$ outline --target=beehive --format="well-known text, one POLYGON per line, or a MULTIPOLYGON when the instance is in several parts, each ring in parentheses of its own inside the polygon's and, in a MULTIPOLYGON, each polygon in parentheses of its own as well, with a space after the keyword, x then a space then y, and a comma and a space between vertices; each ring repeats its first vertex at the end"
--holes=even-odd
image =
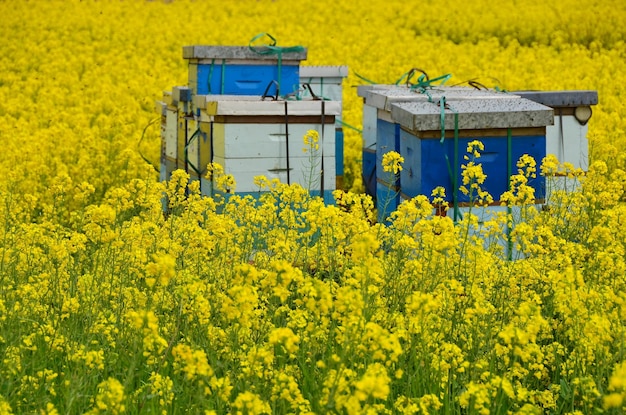
POLYGON ((391 114, 391 108, 394 103, 407 102, 431 102, 436 103, 444 97, 450 101, 479 100, 502 100, 519 99, 519 96, 488 90, 480 90, 468 87, 440 87, 424 89, 415 89, 405 86, 392 86, 382 87, 378 86, 365 91, 366 98, 364 107, 369 111, 364 117, 374 117, 375 123, 371 120, 364 121, 374 132, 372 138, 375 142, 376 155, 374 173, 369 173, 376 177, 376 195, 378 211, 381 217, 394 210, 401 201, 402 176, 395 177, 382 171, 382 159, 384 154, 390 151, 394 151, 401 153, 400 124, 393 120, 391 114))
MULTIPOLYGON (((448 108, 443 109, 443 118, 441 105, 431 102, 404 102, 391 105, 391 119, 400 126, 400 152, 406 160, 401 176, 401 193, 403 198, 411 198, 421 194, 429 196, 436 186, 444 187, 448 200, 457 207, 472 201, 458 191, 462 178, 463 155, 469 142, 475 140, 481 141, 485 148, 478 160, 487 176, 482 188, 488 191, 497 202, 501 194, 508 190, 509 176, 517 171, 516 163, 521 155, 527 154, 540 161, 546 155, 546 126, 553 124, 553 109, 523 98, 511 99, 478 99, 451 101, 448 108)), ((535 189, 537 199, 542 197, 545 183, 540 175, 528 183, 535 189)))
MULTIPOLYGON (((260 175, 289 184, 297 183, 311 190, 313 194, 323 194, 326 203, 332 203, 332 191, 336 189, 335 144, 335 119, 340 114, 341 106, 338 101, 310 100, 263 100, 260 96, 202 95, 193 97, 198 113, 199 142, 208 142, 208 149, 194 148, 193 157, 221 164, 227 174, 232 174, 236 180, 236 193, 258 195, 259 190, 253 178, 260 175), (304 152, 303 136, 310 130, 319 131, 320 145, 312 164, 309 152, 304 152)), ((206 179, 202 179, 202 193, 213 196, 215 189, 206 179)))

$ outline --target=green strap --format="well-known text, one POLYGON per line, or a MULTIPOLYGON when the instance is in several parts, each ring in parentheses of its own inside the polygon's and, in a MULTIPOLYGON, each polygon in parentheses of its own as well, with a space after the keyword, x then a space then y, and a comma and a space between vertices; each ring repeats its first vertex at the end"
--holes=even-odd
POLYGON ((414 70, 412 68, 411 70, 402 74, 400 78, 393 84, 398 85, 406 78, 406 82, 408 83, 413 74, 414 70))
POLYGON ((445 139, 445 110, 446 100, 445 96, 442 96, 440 103, 440 124, 441 136, 440 143, 443 144, 445 139))
POLYGON ((364 77, 356 72, 354 72, 355 76, 364 81, 368 83, 369 84, 374 84, 372 85, 378 84, 380 83, 376 82, 364 77))
MULTIPOLYGON (((507 179, 508 181, 507 190, 511 190, 512 161, 512 129, 508 127, 507 132, 507 179)), ((507 257, 509 261, 512 260, 513 241, 511 235, 512 230, 511 227, 511 222, 508 220, 512 213, 512 210, 510 204, 507 204, 507 227, 506 231, 507 239, 507 257)))
MULTIPOLYGON (((220 94, 224 96, 225 86, 225 78, 226 70, 225 59, 222 59, 221 66, 221 75, 220 94)), ((210 65, 209 70, 207 85, 208 94, 212 94, 211 82, 215 65, 215 58, 213 58, 210 65)))
POLYGON ((224 95, 225 87, 225 82, 226 70, 225 59, 222 59, 221 68, 221 80, 220 91, 221 95, 224 95))
POLYGON ((184 151, 185 163, 189 165, 195 173, 199 176, 201 176, 204 172, 205 171, 200 171, 189 159, 188 151, 189 147, 195 139, 199 136, 200 131, 199 127, 192 135, 185 146, 184 151))
MULTIPOLYGON (((440 101, 444 104, 439 108, 441 109, 440 114, 440 126, 441 134, 440 145, 444 146, 445 140, 445 95, 440 101)), ((454 178, 455 176, 449 159, 444 147, 444 158, 445 156, 448 171, 450 178, 453 182, 454 186, 454 178)))
MULTIPOLYGON (((393 85, 397 85, 406 80, 406 84, 410 84, 410 90, 417 90, 422 93, 426 93, 429 97, 429 101, 432 101, 432 97, 425 91, 436 83, 438 83, 437 86, 441 86, 452 77, 452 74, 447 74, 431 79, 428 76, 425 72, 416 68, 414 68, 401 75, 399 79, 393 85), (418 78, 416 83, 411 84, 410 81, 416 72, 421 72, 422 74, 418 78)), ((355 76, 369 84, 377 85, 381 83, 370 80, 356 72, 354 72, 355 76)))
MULTIPOLYGON (((193 141, 202 134, 200 127, 199 126, 189 139, 184 149, 185 163, 186 165, 190 166, 193 171, 198 175, 200 187, 199 187, 202 192, 202 175, 207 172, 207 167, 201 170, 189 160, 188 150, 193 141)), ((211 164, 213 163, 213 122, 210 122, 210 142, 211 164)), ((211 179, 211 194, 214 194, 213 184, 215 180, 211 179)), ((200 148, 197 150, 200 151, 200 148)))
POLYGON ((511 186, 511 180, 510 180, 512 173, 512 132, 511 128, 507 128, 507 170, 508 186, 508 190, 510 190, 511 186))
POLYGON ((401 82, 405 81, 407 85, 414 89, 429 87, 431 87, 435 82, 439 82, 439 85, 443 85, 446 81, 450 79, 451 75, 452 74, 448 74, 440 76, 431 80, 428 76, 426 72, 421 69, 417 68, 412 68, 401 76, 395 83, 395 85, 399 85, 401 82), (412 85, 411 80, 416 73, 421 73, 416 83, 412 85))
POLYGON ((453 196, 454 210, 454 220, 456 221, 460 219, 458 196, 459 189, 458 180, 459 156, 459 137, 458 116, 458 112, 452 109, 454 112, 454 124, 455 122, 454 131, 454 160, 455 172, 453 180, 454 192, 453 196))
POLYGON ((422 75, 418 78, 417 83, 411 85, 411 90, 421 90, 427 88, 431 88, 436 82, 440 82, 436 85, 438 86, 442 85, 451 78, 452 74, 447 74, 431 79, 427 79, 426 75, 422 75))
POLYGON ((215 58, 214 57, 211 61, 211 64, 209 68, 209 72, 208 76, 207 85, 208 94, 212 94, 211 85, 211 83, 213 72, 215 60, 215 58))
MULTIPOLYGON (((424 74, 418 78, 417 83, 411 85, 409 90, 424 94, 428 97, 428 102, 434 102, 433 98, 429 91, 432 87, 432 84, 436 82, 440 82, 439 85, 443 85, 451 76, 451 74, 448 74, 440 76, 431 80, 424 74)), ((445 102, 445 96, 444 99, 445 102)))
MULTIPOLYGON (((454 221, 461 219, 460 210, 459 212, 458 177, 459 155, 458 151, 459 139, 459 131, 458 112, 452 107, 448 106, 450 110, 454 112, 454 167, 453 169, 444 146, 444 155, 446 162, 449 175, 452 182, 453 192, 453 203, 454 221)), ((441 136, 440 143, 443 147, 445 140, 445 115, 446 99, 443 95, 440 101, 440 122, 441 136)))
POLYGON ((337 120, 336 123, 354 130, 360 133, 364 132, 360 129, 347 123, 342 120, 337 120))
MULTIPOLYGON (((249 49, 255 53, 262 55, 277 55, 278 79, 278 89, 281 85, 282 71, 282 59, 283 53, 303 52, 305 48, 301 46, 283 47, 276 46, 277 41, 274 37, 267 33, 263 32, 263 33, 258 34, 251 39, 249 43, 249 49), (269 44, 258 46, 252 44, 263 37, 268 37, 271 41, 269 44)), ((277 90, 277 95, 280 93, 277 90)))
POLYGON ((418 92, 423 94, 427 96, 428 100, 428 102, 434 103, 433 97, 427 89, 423 89, 419 91, 418 92))
POLYGON ((321 180, 320 187, 320 195, 324 201, 324 142, 325 120, 325 102, 323 99, 321 102, 321 126, 320 147, 321 151, 320 182, 321 180))

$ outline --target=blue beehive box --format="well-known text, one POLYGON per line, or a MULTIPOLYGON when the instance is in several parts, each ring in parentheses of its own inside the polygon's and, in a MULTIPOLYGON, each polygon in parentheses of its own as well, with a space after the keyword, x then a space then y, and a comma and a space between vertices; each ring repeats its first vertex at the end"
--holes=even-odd
MULTIPOLYGON (((448 201, 452 201, 453 186, 448 167, 448 163, 453 163, 454 157, 454 143, 453 134, 447 133, 443 143, 440 142, 440 138, 423 138, 419 139, 411 133, 403 130, 401 134, 401 151, 405 159, 405 169, 402 173, 403 179, 402 198, 407 199, 422 194, 429 196, 437 186, 444 186, 448 201)), ((488 191, 494 199, 498 201, 500 195, 508 190, 508 180, 507 171, 517 173, 516 163, 522 155, 527 154, 539 162, 546 156, 545 132, 538 130, 525 132, 512 131, 510 160, 508 162, 508 143, 505 129, 501 134, 492 133, 482 136, 468 136, 460 137, 458 141, 458 149, 460 156, 461 164, 466 163, 462 158, 469 142, 478 139, 484 144, 484 150, 475 162, 482 164, 483 171, 487 176, 486 182, 481 186, 483 190, 488 191), (510 163, 510 169, 507 170, 507 163, 510 163)), ((544 189, 542 176, 529 180, 529 183, 535 190, 535 196, 542 199, 544 189)), ((451 166, 457 176, 457 184, 462 184, 461 170, 460 165, 455 169, 451 166)), ((470 201, 468 196, 460 193, 459 203, 466 204, 470 201)))
MULTIPOLYGON (((468 142, 475 140, 483 142, 485 149, 475 163, 481 163, 487 178, 482 188, 490 193, 497 202, 502 193, 508 190, 509 173, 517 174, 516 163, 521 155, 528 154, 539 163, 546 153, 546 126, 553 124, 553 109, 522 98, 504 100, 487 100, 483 99, 452 101, 444 111, 443 126, 445 137, 441 143, 441 106, 432 102, 409 102, 393 104, 391 114, 394 121, 401 125, 401 153, 406 161, 401 175, 403 198, 411 198, 421 194, 429 196, 435 187, 442 186, 446 189, 447 200, 463 205, 470 201, 459 191, 457 200, 453 200, 453 175, 457 175, 457 184, 461 184, 462 164, 468 163, 463 159, 468 142), (455 140, 458 164, 454 165, 455 140), (455 124, 455 111, 459 121, 455 124), (456 129, 458 140, 454 139, 456 129)), ((543 178, 539 175, 529 183, 534 188, 536 197, 541 199, 544 189, 543 178)))
POLYGON ((194 95, 218 94, 223 95, 286 95, 297 91, 300 83, 299 67, 301 61, 306 59, 306 49, 299 51, 287 51, 279 55, 275 53, 261 53, 244 46, 210 46, 195 45, 183 47, 183 58, 188 60, 189 80, 189 85, 194 95))
POLYGON ((437 87, 436 89, 418 90, 405 86, 378 85, 362 90, 365 96, 364 111, 364 127, 371 124, 371 120, 365 118, 375 118, 375 130, 372 134, 375 142, 376 154, 375 175, 377 206, 379 214, 379 219, 386 217, 391 211, 395 210, 401 201, 400 192, 403 187, 402 176, 394 177, 382 170, 382 161, 384 154, 390 151, 395 151, 406 157, 401 148, 401 137, 400 124, 393 120, 391 114, 391 108, 394 103, 405 102, 435 102, 445 97, 450 101, 473 100, 481 99, 486 100, 519 99, 518 96, 490 90, 479 90, 468 87, 437 87), (365 110, 372 108, 369 112, 365 110))

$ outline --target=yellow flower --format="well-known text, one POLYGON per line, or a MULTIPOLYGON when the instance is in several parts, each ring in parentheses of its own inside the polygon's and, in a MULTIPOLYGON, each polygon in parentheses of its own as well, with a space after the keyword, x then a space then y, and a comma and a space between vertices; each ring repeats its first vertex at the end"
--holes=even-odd
POLYGON ((404 158, 398 153, 394 151, 390 151, 383 155, 382 163, 383 171, 386 172, 391 172, 395 175, 402 171, 402 163, 404 163, 404 158))
MULTIPOLYGON (((176 261, 174 257, 165 253, 153 255, 153 261, 146 266, 146 274, 151 277, 162 286, 167 286, 175 275, 176 271, 175 269, 176 261)), ((149 281, 147 277, 145 281, 149 281)))
POLYGON ((210 163, 207 167, 207 172, 206 177, 213 182, 216 188, 220 191, 227 193, 234 193, 236 188, 236 182, 233 175, 225 173, 224 167, 217 163, 210 163))
POLYGON ((95 398, 94 407, 87 414, 91 415, 108 413, 106 414, 121 414, 125 412, 126 408, 124 403, 125 399, 124 389, 121 383, 116 378, 109 378, 98 385, 98 393, 95 398))
POLYGON ((523 175, 528 178, 536 178, 536 160, 532 157, 527 154, 523 154, 517 162, 518 174, 523 175))
POLYGON ((559 168, 559 162, 557 158, 554 154, 549 154, 542 160, 541 169, 541 174, 544 176, 553 176, 558 172, 559 168))
POLYGON ((484 151, 484 143, 478 140, 474 140, 470 142, 469 142, 467 146, 466 152, 470 154, 475 158, 479 158, 480 156, 480 151, 484 151))
POLYGON ((5 399, 1 394, 0 396, 0 414, 6 415, 10 415, 13 414, 11 407, 8 402, 7 403, 5 399))
POLYGON ((626 411, 626 362, 621 362, 615 366, 610 378, 609 381, 608 389, 611 393, 604 396, 603 401, 605 409, 614 408, 618 408, 626 411))
POLYGON ((390 378, 385 367, 379 363, 374 363, 369 365, 364 374, 355 384, 355 397, 362 402, 370 397, 378 399, 386 399, 390 391, 390 378))
POLYGON ((172 348, 172 355, 174 359, 176 369, 184 372, 187 379, 193 380, 197 377, 210 378, 214 373, 212 368, 209 364, 206 354, 203 350, 193 350, 190 346, 183 344, 178 344, 172 348))
POLYGON ((317 130, 308 130, 306 134, 303 137, 304 146, 302 152, 315 151, 319 150, 319 134, 317 130))
POLYGON ((275 345, 279 344, 283 346, 287 352, 291 354, 295 353, 298 349, 298 345, 300 342, 299 336, 295 335, 291 329, 286 327, 274 328, 270 333, 268 340, 271 345, 275 345))
MULTIPOLYGON (((151 393, 157 396, 159 400, 159 404, 161 408, 169 406, 172 402, 174 397, 174 393, 173 388, 174 384, 172 380, 167 376, 163 376, 153 371, 149 377, 151 393)), ((162 412, 165 415, 167 412, 164 408, 162 412)))
POLYGON ((247 391, 239 394, 233 403, 233 408, 236 409, 235 414, 238 415, 268 415, 272 413, 270 405, 258 395, 252 392, 247 391))

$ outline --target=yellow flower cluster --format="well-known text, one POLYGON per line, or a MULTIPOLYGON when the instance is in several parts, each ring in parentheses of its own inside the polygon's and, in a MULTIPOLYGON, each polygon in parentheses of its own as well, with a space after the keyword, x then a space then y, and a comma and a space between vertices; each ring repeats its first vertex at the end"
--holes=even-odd
POLYGON ((126 407, 124 404, 124 389, 122 384, 115 378, 109 378, 98 385, 98 393, 95 399, 95 403, 93 409, 86 413, 91 414, 99 414, 104 413, 117 415, 126 412, 126 407))
POLYGON ((483 205, 487 205, 493 202, 493 197, 486 191, 482 189, 481 185, 483 185, 487 177, 482 168, 482 164, 475 161, 481 157, 480 151, 484 151, 484 144, 477 140, 469 142, 466 150, 468 154, 463 157, 467 162, 461 166, 462 171, 461 175, 462 179, 462 184, 458 189, 469 198, 471 204, 483 205))
POLYGON ((390 151, 383 155, 382 163, 383 171, 386 172, 390 172, 396 175, 402 170, 402 163, 404 162, 404 158, 400 154, 395 151, 390 151))
POLYGON ((303 152, 314 151, 319 150, 319 133, 315 130, 310 130, 303 136, 303 144, 304 142, 303 152))

